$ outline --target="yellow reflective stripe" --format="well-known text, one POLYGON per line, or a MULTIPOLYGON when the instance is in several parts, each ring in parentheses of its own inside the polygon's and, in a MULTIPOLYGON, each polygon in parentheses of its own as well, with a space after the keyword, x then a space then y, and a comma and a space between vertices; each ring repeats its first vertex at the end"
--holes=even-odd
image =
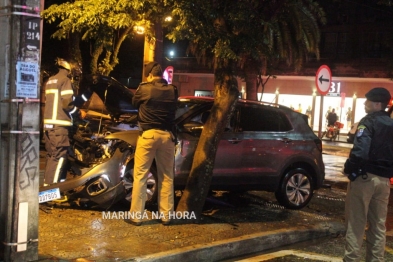
POLYGON ((73 95, 73 90, 63 90, 65 91, 61 91, 61 96, 66 95, 73 95))
POLYGON ((55 88, 53 89, 46 89, 45 92, 47 94, 53 93, 57 93, 59 91, 55 88))
POLYGON ((50 124, 64 126, 71 126, 72 124, 72 122, 71 121, 63 120, 48 119, 44 119, 44 124, 50 124))
POLYGON ((58 100, 58 90, 56 89, 48 89, 50 90, 46 90, 46 94, 52 94, 54 95, 52 109, 52 119, 55 120, 57 116, 58 100))
POLYGON ((53 183, 57 183, 59 178, 59 175, 61 170, 62 164, 63 166, 64 159, 62 156, 59 160, 59 161, 57 165, 54 177, 53 183))

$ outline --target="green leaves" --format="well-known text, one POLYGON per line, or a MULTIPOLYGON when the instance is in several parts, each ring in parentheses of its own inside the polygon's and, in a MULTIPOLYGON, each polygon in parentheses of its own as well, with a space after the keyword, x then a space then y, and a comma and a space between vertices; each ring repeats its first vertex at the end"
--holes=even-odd
POLYGON ((309 53, 319 56, 319 23, 325 23, 325 16, 323 11, 315 1, 309 0, 278 0, 274 1, 264 0, 227 1, 223 0, 213 1, 195 0, 197 1, 173 1, 172 15, 176 18, 177 23, 167 36, 173 40, 187 39, 192 43, 194 55, 205 55, 207 59, 214 61, 216 67, 229 59, 239 62, 251 59, 262 67, 265 60, 284 60, 298 68, 309 53))
POLYGON ((151 38, 154 34, 151 30, 151 24, 157 17, 160 12, 164 12, 162 1, 119 0, 78 0, 73 2, 68 2, 58 5, 52 5, 41 13, 41 15, 47 23, 58 23, 58 30, 51 36, 58 39, 68 38, 71 33, 80 33, 82 40, 96 42, 92 46, 97 49, 91 51, 92 57, 92 63, 90 67, 93 74, 99 72, 109 74, 118 63, 117 54, 122 42, 129 36, 136 33, 131 29, 137 25, 144 27, 147 35, 151 38), (102 61, 97 57, 104 57, 102 61))

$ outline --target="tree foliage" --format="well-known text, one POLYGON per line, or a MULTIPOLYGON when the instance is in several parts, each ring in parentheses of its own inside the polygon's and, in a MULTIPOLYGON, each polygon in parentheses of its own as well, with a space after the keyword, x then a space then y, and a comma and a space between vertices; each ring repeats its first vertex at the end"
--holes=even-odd
POLYGON ((134 29, 135 26, 143 26, 148 38, 153 39, 154 35, 151 30, 151 26, 164 10, 166 1, 159 1, 153 0, 149 1, 131 0, 78 0, 76 1, 52 5, 42 12, 42 17, 49 23, 58 23, 58 30, 51 36, 55 38, 60 39, 70 38, 70 34, 77 33, 81 35, 81 39, 85 41, 89 41, 91 45, 91 56, 90 69, 91 73, 99 73, 108 75, 118 63, 118 54, 122 43, 127 37, 131 37, 135 34, 134 29))
POLYGON ((168 37, 174 41, 181 39, 190 39, 190 51, 196 55, 203 63, 211 63, 215 68, 224 66, 231 60, 236 61, 239 69, 243 68, 245 64, 251 61, 258 67, 266 68, 268 63, 285 60, 288 65, 292 65, 299 70, 304 60, 311 54, 319 57, 319 23, 325 23, 325 16, 324 12, 315 1, 309 0, 298 1, 292 0, 248 0, 244 1, 175 1, 172 13, 175 18, 179 22, 168 37))

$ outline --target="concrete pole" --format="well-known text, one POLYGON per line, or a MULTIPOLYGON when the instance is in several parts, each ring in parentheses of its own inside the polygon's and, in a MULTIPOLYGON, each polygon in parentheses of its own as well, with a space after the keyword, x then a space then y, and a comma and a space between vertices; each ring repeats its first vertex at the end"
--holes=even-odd
POLYGON ((32 0, 22 1, 12 0, 2 2, 3 4, 0 8, 0 24, 1 30, 0 37, 0 104, 1 137, 0 144, 0 240, 0 260, 9 261, 32 261, 38 259, 38 199, 39 177, 39 90, 40 86, 39 77, 40 66, 41 30, 42 26, 39 13, 43 6, 40 0, 32 0))

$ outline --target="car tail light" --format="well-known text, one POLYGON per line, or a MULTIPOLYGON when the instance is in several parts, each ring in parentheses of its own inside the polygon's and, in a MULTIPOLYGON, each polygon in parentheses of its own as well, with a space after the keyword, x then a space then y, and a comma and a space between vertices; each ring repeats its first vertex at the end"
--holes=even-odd
POLYGON ((314 139, 314 141, 319 151, 322 152, 322 141, 319 139, 314 139))

